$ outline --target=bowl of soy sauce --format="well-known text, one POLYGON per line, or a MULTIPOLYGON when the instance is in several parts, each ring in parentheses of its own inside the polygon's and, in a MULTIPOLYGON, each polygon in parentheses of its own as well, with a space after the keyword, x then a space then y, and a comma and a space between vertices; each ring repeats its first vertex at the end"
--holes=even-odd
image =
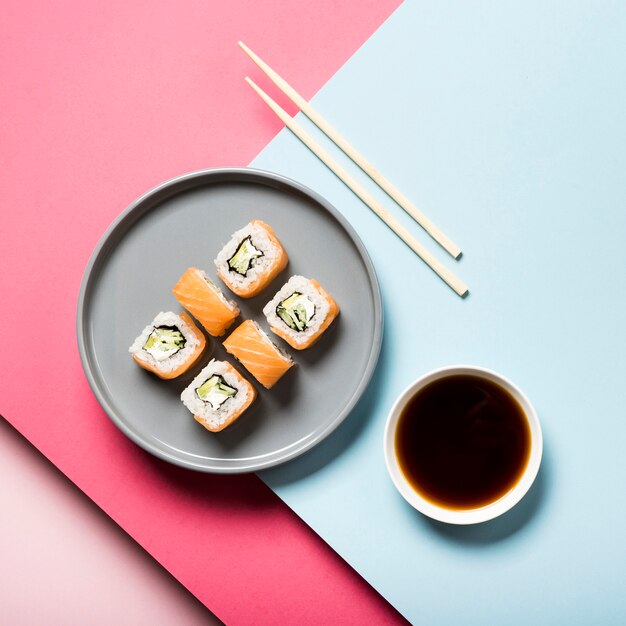
POLYGON ((396 401, 389 414, 384 435, 384 449, 388 471, 398 491, 418 511, 436 520, 454 524, 472 524, 490 520, 506 512, 521 500, 535 480, 541 462, 543 443, 541 428, 535 409, 522 391, 510 381, 494 371, 474 366, 451 366, 432 371, 410 384, 396 401))

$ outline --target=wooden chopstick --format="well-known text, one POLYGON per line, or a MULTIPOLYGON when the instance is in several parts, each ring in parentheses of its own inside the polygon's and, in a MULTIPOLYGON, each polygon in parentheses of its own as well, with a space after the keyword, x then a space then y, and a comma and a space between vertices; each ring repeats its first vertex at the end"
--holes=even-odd
POLYGON ((461 281, 447 268, 432 255, 383 205, 366 190, 280 106, 248 77, 244 79, 295 135, 339 178, 384 222, 450 287, 460 296, 464 297, 468 292, 466 285, 461 281))
POLYGON ((237 44, 289 99, 312 121, 356 164, 401 207, 440 245, 452 256, 457 260, 461 255, 463 251, 450 239, 403 194, 371 164, 337 131, 290 85, 241 41, 237 44))

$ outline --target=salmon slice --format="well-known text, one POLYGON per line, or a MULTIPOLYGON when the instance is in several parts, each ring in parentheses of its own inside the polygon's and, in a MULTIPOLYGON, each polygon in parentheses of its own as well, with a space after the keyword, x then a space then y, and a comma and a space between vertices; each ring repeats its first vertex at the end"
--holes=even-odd
POLYGON ((288 263, 288 255, 272 228, 261 220, 253 220, 245 227, 234 234, 215 260, 217 274, 226 285, 237 295, 244 298, 250 298, 256 296, 268 286, 280 272, 284 270, 288 263), (236 250, 232 241, 235 240, 238 247, 246 237, 258 248, 257 252, 260 256, 254 259, 256 264, 252 270, 248 268, 245 277, 230 268, 225 250, 232 248, 236 250), (257 237, 260 232, 267 241, 262 244, 257 237))
POLYGON ((173 289, 173 293, 182 306, 190 312, 202 325, 211 336, 222 336, 239 315, 239 309, 235 303, 225 298, 220 289, 208 279, 205 273, 195 267, 187 269, 173 289))
POLYGON ((250 320, 246 320, 235 329, 223 344, 226 350, 238 359, 241 364, 267 389, 273 387, 284 374, 294 365, 294 361, 277 347, 257 324, 250 320))
POLYGON ((194 351, 190 356, 188 360, 183 363, 177 368, 168 372, 161 371, 153 364, 140 358, 137 354, 132 354, 134 361, 144 369, 153 373, 162 379, 168 380, 173 379, 183 374, 195 365, 199 361, 203 354, 206 346, 206 340, 204 335, 201 330, 197 327, 189 315, 182 311, 179 316, 189 327, 199 342, 194 351))

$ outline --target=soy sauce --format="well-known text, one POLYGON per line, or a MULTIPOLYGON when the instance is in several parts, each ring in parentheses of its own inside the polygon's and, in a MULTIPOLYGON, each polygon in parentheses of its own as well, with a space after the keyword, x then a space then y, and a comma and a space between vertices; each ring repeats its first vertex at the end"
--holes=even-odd
POLYGON ((510 393, 495 383, 476 376, 466 375, 451 375, 430 383, 413 396, 400 416, 395 435, 395 451, 400 466, 407 480, 422 497, 441 507, 456 510, 478 508, 494 502, 511 490, 521 478, 530 456, 531 436, 528 422, 522 409, 510 393))

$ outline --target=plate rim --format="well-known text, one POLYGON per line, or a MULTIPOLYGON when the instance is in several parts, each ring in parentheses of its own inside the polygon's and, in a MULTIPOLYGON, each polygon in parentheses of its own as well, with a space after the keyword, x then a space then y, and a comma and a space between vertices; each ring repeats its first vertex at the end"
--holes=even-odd
POLYGON ((349 221, 323 196, 301 183, 281 174, 261 169, 248 167, 219 167, 192 171, 169 179, 151 188, 132 202, 116 217, 96 243, 85 268, 81 281, 77 304, 76 323, 76 333, 81 365, 91 389, 103 410, 116 427, 128 438, 141 448, 154 456, 177 466, 205 473, 220 474, 238 474, 256 472, 283 464, 302 455, 330 436, 350 414, 364 393, 375 371, 381 351, 384 327, 384 314, 380 286, 372 260, 363 242, 349 221), (124 221, 145 203, 163 191, 173 186, 196 179, 225 176, 258 179, 270 180, 269 186, 276 188, 276 183, 290 188, 310 198, 328 212, 343 228, 357 249, 366 269, 374 302, 374 334, 366 366, 362 378, 348 401, 322 431, 308 441, 281 455, 279 450, 268 461, 244 462, 239 466, 230 467, 210 466, 185 460, 167 452, 143 438, 125 424, 124 420, 107 400, 100 388, 89 361, 88 344, 85 325, 86 319, 87 296, 91 289, 94 270, 111 237, 124 221))

